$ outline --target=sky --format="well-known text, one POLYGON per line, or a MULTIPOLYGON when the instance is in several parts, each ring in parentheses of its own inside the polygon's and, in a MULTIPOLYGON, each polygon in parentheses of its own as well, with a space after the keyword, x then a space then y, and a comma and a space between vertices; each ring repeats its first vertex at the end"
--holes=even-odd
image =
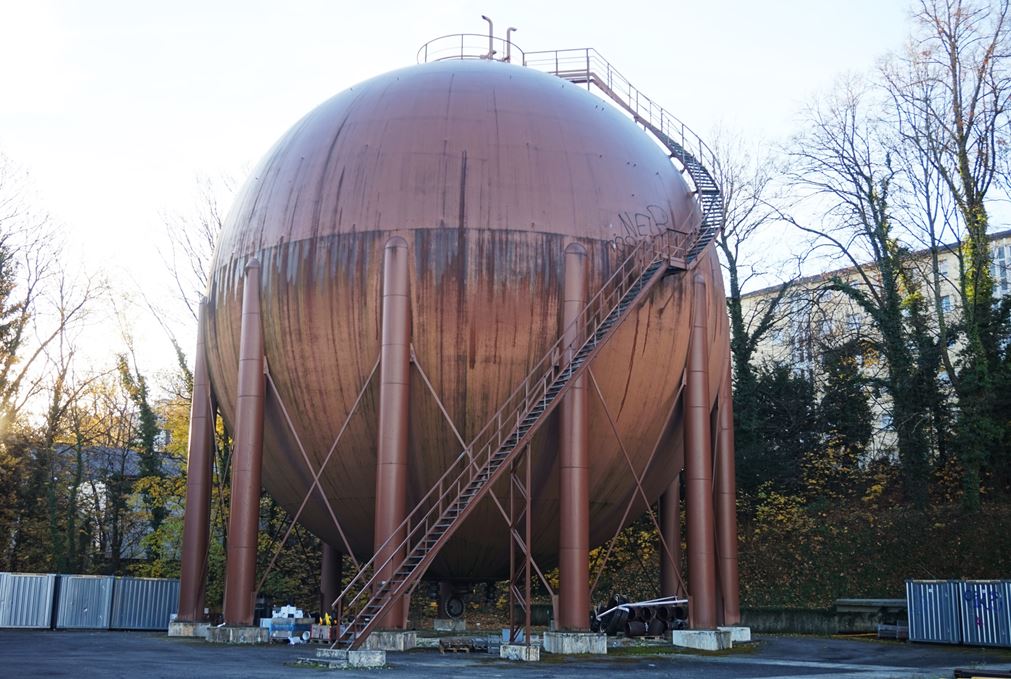
MULTIPOLYGON (((512 40, 526 51, 593 46, 641 90, 704 136, 718 127, 739 132, 746 141, 773 143, 793 133, 800 108, 842 74, 869 71, 887 53, 900 50, 909 30, 910 4, 905 0, 665 0, 653 2, 554 2, 522 0, 352 1, 267 1, 0 0, 0 150, 29 172, 39 201, 67 231, 67 256, 108 275, 115 286, 138 287, 151 299, 168 301, 174 294, 163 263, 166 217, 193 212, 201 178, 233 177, 239 180, 281 134, 318 103, 368 77, 415 63, 419 46, 445 33, 487 32, 481 14, 490 15, 500 36, 509 25, 519 28, 512 40)), ((132 323, 141 366, 161 370, 174 361, 163 331, 138 308, 132 323)), ((186 348, 195 340, 195 329, 182 312, 170 320, 186 348)))

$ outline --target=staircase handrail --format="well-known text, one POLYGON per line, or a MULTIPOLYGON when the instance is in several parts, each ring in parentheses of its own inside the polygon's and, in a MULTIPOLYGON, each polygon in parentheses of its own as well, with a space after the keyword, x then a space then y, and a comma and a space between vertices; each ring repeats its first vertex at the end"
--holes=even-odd
POLYGON ((593 338, 603 322, 616 308, 625 294, 656 259, 684 260, 690 246, 688 234, 668 230, 659 234, 637 241, 613 273, 556 340, 459 455, 450 463, 445 471, 415 507, 374 552, 374 556, 363 565, 333 603, 341 602, 356 588, 357 593, 343 604, 345 610, 352 610, 361 597, 376 584, 380 574, 401 552, 408 556, 412 549, 412 538, 419 533, 425 536, 456 502, 468 485, 490 464, 492 456, 502 448, 524 417, 537 403, 545 398, 548 389, 570 362, 562 359, 566 351, 568 358, 593 338), (568 331, 573 328, 582 329, 578 340, 567 348, 563 346, 568 331), (404 537, 390 550, 391 543, 402 531, 406 531, 404 537), (388 552, 389 556, 381 563, 377 563, 378 556, 388 552), (366 582, 360 582, 371 567, 372 574, 366 582))
POLYGON ((678 118, 660 106, 634 86, 594 48, 577 48, 558 50, 534 51, 524 53, 523 65, 550 73, 562 78, 575 80, 580 75, 579 81, 598 85, 639 122, 650 129, 679 162, 699 190, 697 179, 687 168, 690 159, 696 160, 712 181, 707 168, 718 168, 718 159, 702 138, 678 118))

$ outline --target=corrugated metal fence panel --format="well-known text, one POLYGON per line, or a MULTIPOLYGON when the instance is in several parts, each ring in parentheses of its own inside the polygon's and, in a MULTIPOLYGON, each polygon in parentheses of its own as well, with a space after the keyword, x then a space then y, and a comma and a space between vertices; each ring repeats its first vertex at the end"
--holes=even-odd
POLYGON ((115 577, 109 576, 94 576, 60 575, 56 628, 61 629, 108 629, 110 625, 110 617, 115 577))
POLYGON ((917 581, 911 580, 906 582, 906 588, 908 611, 908 632, 910 641, 923 642, 957 644, 961 642, 959 619, 959 603, 956 583, 951 581, 917 581))
POLYGON ((171 613, 177 612, 179 597, 179 581, 168 579, 117 577, 115 583, 110 627, 114 629, 143 630, 168 630, 171 613))
POLYGON ((961 621, 963 644, 976 646, 1011 647, 1011 612, 1009 606, 1011 595, 1011 584, 1007 581, 959 581, 958 591, 961 608, 961 621))
POLYGON ((51 626, 54 594, 56 585, 56 575, 40 574, 0 573, 0 627, 35 628, 47 629, 51 626))

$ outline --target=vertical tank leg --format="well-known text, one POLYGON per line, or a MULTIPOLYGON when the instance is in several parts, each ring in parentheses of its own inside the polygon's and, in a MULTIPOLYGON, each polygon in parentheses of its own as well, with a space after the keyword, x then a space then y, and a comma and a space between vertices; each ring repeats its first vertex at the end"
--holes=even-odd
POLYGON ((261 483, 264 403, 265 388, 263 335, 260 312, 260 265, 254 258, 246 265, 242 304, 234 449, 232 458, 229 530, 224 608, 224 620, 227 625, 250 626, 253 622, 253 607, 261 483))
POLYGON ((661 548, 660 561, 661 596, 667 597, 682 594, 679 580, 681 556, 680 497, 680 485, 681 473, 679 472, 660 498, 660 515, 659 519, 663 540, 669 548, 674 558, 673 565, 665 552, 661 548))
POLYGON ((693 281, 692 322, 688 357, 687 380, 685 394, 685 443, 686 507, 688 547, 688 586, 692 602, 691 619, 695 628, 712 629, 717 625, 716 602, 715 548, 713 508, 713 486, 709 390, 708 379, 708 298, 706 282, 701 275, 696 274, 693 281))
POLYGON ((212 459, 214 418, 205 350, 206 300, 200 306, 188 442, 187 483, 181 555, 179 621, 193 622, 202 621, 204 611, 210 516, 210 502, 212 478, 212 459))
POLYGON ((718 406, 718 423, 719 431, 716 452, 716 529, 719 559, 719 581, 723 607, 723 625, 736 625, 740 623, 737 530, 736 517, 736 501, 732 388, 729 364, 721 390, 718 406))
POLYGON ((324 541, 322 549, 320 589, 321 595, 321 604, 320 608, 321 614, 329 613, 333 617, 337 612, 332 605, 339 594, 342 575, 343 558, 341 552, 324 541))
MULTIPOLYGON (((589 511, 587 417, 587 398, 585 378, 581 377, 573 383, 561 404, 560 478, 559 598, 558 625, 560 630, 587 630, 589 622, 589 511)), ((587 255, 584 247, 573 242, 565 250, 565 260, 563 302, 563 327, 565 331, 565 347, 573 353, 578 349, 577 344, 581 328, 572 325, 586 304, 587 292, 586 275, 587 255)), ((570 353, 562 358, 567 363, 570 353)))
MULTIPOLYGON (((407 533, 401 526, 407 514, 407 462, 410 350, 410 305, 408 293, 408 244, 403 238, 393 237, 386 243, 384 259, 379 397, 379 420, 377 454, 376 495, 374 542, 378 564, 388 563, 380 568, 380 582, 390 579, 406 556, 406 550, 399 548, 407 533)), ((378 624, 378 629, 402 629, 406 627, 407 601, 405 596, 403 601, 393 606, 378 624)))

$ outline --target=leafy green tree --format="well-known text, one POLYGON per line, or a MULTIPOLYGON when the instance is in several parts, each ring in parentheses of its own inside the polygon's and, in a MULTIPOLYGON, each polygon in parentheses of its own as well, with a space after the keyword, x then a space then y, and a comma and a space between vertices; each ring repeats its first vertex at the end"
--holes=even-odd
MULTIPOLYGON (((963 475, 963 502, 970 511, 979 509, 983 468, 994 451, 1000 449, 1002 413, 995 411, 993 395, 1001 370, 1001 320, 995 315, 989 234, 988 198, 994 185, 1008 178, 1007 130, 1011 124, 1011 109, 1007 104, 1011 89, 1011 21, 1009 0, 920 0, 914 15, 914 34, 906 56, 885 68, 884 75, 898 117, 896 129, 907 151, 922 160, 922 167, 935 174, 956 209, 961 226, 958 283, 962 314, 957 330, 962 340, 956 361, 947 352, 949 343, 941 341, 945 366, 958 397, 958 419, 955 440, 963 475)), ((943 332, 943 313, 938 312, 943 332)))
MULTIPOLYGON (((132 446, 140 455, 140 478, 138 482, 138 489, 142 496, 149 518, 150 531, 157 535, 167 515, 164 498, 158 487, 160 481, 165 476, 162 467, 162 455, 157 446, 160 429, 158 418, 150 402, 146 378, 133 367, 125 354, 121 354, 118 358, 117 366, 122 384, 135 407, 137 420, 132 446)), ((149 559, 157 559, 160 547, 155 540, 146 540, 147 555, 149 559)))
POLYGON ((849 339, 838 346, 825 347, 821 355, 821 397, 818 404, 818 417, 823 437, 823 446, 808 459, 806 466, 808 490, 818 494, 826 493, 836 497, 858 496, 862 491, 863 476, 860 463, 865 457, 873 432, 873 418, 869 402, 867 382, 861 370, 863 351, 859 337, 849 339))
POLYGON ((814 384, 808 376, 784 364, 772 364, 758 368, 753 392, 743 397, 751 399, 755 417, 753 428, 744 432, 744 440, 735 439, 737 463, 737 484, 740 492, 753 495, 764 482, 777 491, 793 494, 803 490, 803 462, 819 448, 820 436, 814 384))
POLYGON ((849 264, 847 270, 830 278, 825 288, 843 294, 872 321, 873 331, 866 334, 866 342, 885 362, 880 385, 890 397, 905 494, 918 508, 926 506, 930 469, 930 449, 922 386, 918 379, 919 361, 916 343, 910 340, 909 299, 918 292, 908 270, 910 255, 899 239, 901 232, 895 220, 896 209, 892 193, 899 175, 889 152, 886 130, 873 112, 876 104, 865 83, 846 79, 827 101, 818 103, 808 111, 808 129, 796 139, 792 149, 791 181, 798 192, 809 202, 827 204, 828 209, 817 226, 805 224, 792 217, 786 218, 849 264))

